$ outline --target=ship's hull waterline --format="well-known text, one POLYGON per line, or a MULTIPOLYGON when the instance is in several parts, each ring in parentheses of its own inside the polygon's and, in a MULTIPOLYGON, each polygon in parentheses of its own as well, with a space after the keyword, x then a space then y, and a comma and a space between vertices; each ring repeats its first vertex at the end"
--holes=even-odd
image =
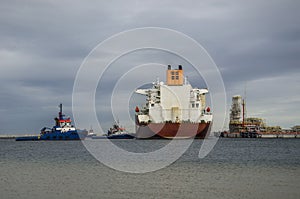
POLYGON ((139 139, 162 139, 160 138, 167 139, 190 139, 192 138, 203 139, 207 137, 210 131, 211 123, 209 122, 207 123, 150 123, 145 125, 137 124, 136 127, 136 138, 139 139))

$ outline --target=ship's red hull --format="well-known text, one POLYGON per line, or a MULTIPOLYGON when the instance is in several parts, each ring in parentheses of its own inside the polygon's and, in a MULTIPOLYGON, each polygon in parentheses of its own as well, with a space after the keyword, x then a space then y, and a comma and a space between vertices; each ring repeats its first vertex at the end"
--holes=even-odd
POLYGON ((177 138, 181 139, 188 138, 195 138, 204 139, 209 133, 211 124, 210 122, 208 123, 150 123, 145 125, 139 124, 136 125, 136 137, 140 139, 148 139, 161 138, 170 139, 177 138))

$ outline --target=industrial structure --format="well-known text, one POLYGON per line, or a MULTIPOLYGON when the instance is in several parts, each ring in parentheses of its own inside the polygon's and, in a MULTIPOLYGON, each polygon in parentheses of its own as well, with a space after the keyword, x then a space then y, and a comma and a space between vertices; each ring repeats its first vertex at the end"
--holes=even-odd
POLYGON ((244 99, 239 95, 236 95, 232 97, 232 102, 230 114, 229 131, 232 132, 261 132, 266 131, 266 125, 263 119, 262 118, 250 117, 246 117, 246 103, 244 99))
POLYGON ((222 132, 220 136, 233 137, 278 137, 282 136, 293 137, 298 137, 300 134, 300 127, 298 124, 290 129, 283 129, 279 126, 267 126, 265 121, 263 118, 251 117, 247 117, 246 112, 246 101, 240 95, 236 95, 232 97, 232 103, 230 111, 229 132, 222 132))

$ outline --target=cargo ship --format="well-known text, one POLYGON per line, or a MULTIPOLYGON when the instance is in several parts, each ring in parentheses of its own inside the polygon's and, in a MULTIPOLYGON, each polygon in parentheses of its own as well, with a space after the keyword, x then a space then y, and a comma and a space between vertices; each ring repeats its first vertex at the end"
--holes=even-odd
POLYGON ((208 93, 208 89, 204 88, 203 89, 193 88, 184 75, 184 71, 180 64, 177 69, 172 69, 169 64, 166 73, 166 83, 157 81, 153 83, 152 88, 144 89, 138 89, 134 92, 146 96, 146 104, 140 108, 137 105, 135 109, 136 135, 136 139, 162 138, 167 139, 182 138, 197 138, 204 139, 209 134, 212 123, 213 116, 211 112, 210 107, 206 106, 206 94, 208 93))
POLYGON ((55 122, 55 126, 52 128, 45 127, 41 129, 40 135, 34 136, 30 136, 16 137, 16 141, 28 141, 49 140, 79 140, 85 138, 87 134, 87 131, 83 130, 78 130, 71 124, 71 120, 70 117, 65 117, 65 116, 62 111, 62 104, 59 105, 60 111, 58 114, 58 117, 54 118, 55 122))

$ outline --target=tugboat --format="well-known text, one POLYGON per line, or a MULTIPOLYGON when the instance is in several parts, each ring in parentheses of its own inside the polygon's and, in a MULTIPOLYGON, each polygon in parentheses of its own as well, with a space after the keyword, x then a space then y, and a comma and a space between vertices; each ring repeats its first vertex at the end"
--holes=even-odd
POLYGON ((60 111, 58 117, 54 118, 55 122, 55 126, 53 126, 52 130, 51 128, 45 127, 41 129, 40 135, 36 136, 32 136, 18 137, 17 136, 16 141, 29 141, 50 140, 78 140, 82 139, 86 137, 87 131, 80 131, 80 132, 71 124, 71 120, 70 117, 65 117, 65 116, 62 112, 62 104, 59 105, 60 111))
POLYGON ((108 130, 107 134, 105 134, 101 136, 93 136, 90 138, 95 139, 132 139, 136 137, 134 135, 127 132, 126 132, 125 128, 120 127, 118 123, 116 123, 108 130))

